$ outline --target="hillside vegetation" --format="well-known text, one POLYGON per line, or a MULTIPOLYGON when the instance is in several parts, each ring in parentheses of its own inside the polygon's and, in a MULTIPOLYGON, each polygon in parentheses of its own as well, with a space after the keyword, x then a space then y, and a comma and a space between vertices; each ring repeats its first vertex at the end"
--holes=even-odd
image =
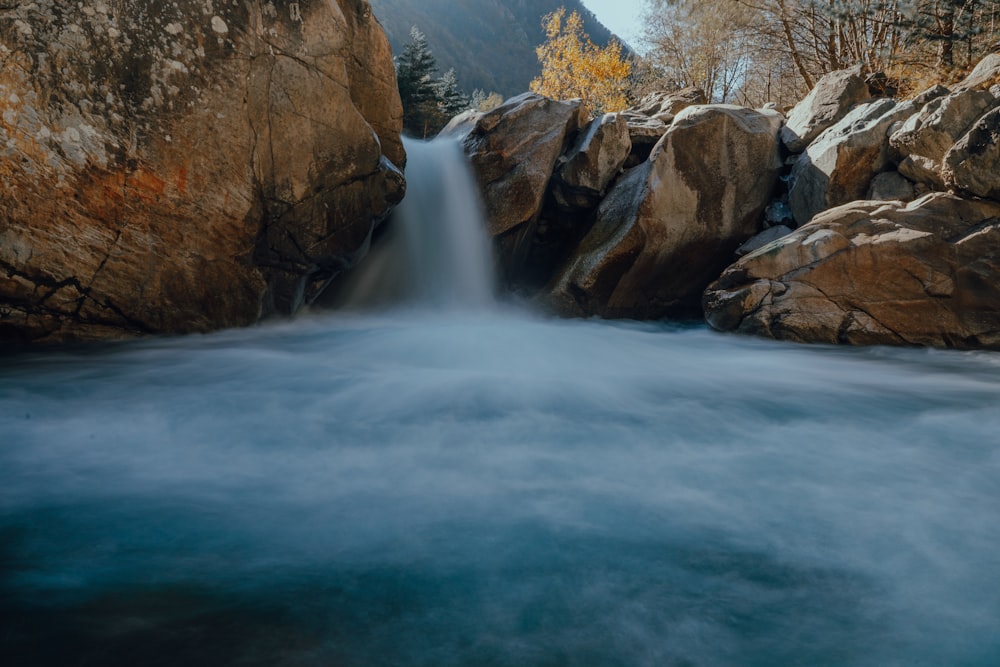
POLYGON ((411 28, 415 26, 425 35, 441 73, 454 67, 460 87, 470 94, 476 89, 500 92, 504 97, 528 91, 530 82, 541 72, 535 49, 547 39, 542 24, 543 16, 564 7, 570 12, 577 11, 583 19, 585 32, 599 45, 607 44, 614 36, 579 0, 427 0, 370 0, 374 11, 389 37, 394 53, 400 54, 410 39, 411 28))

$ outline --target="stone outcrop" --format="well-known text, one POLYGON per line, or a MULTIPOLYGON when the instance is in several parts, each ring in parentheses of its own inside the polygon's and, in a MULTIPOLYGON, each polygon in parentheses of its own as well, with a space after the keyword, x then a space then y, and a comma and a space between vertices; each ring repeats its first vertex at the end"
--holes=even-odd
POLYGON ((479 183, 487 215, 488 233, 497 239, 502 265, 512 271, 522 262, 540 214, 558 160, 565 152, 578 131, 589 119, 589 113, 579 100, 564 102, 555 101, 533 93, 525 93, 480 116, 470 116, 464 123, 449 128, 449 133, 461 137, 479 183))
POLYGON ((403 195, 401 113, 389 45, 365 0, 306 0, 297 3, 176 1, 171 3, 61 2, 40 0, 30 3, 0 3, 0 255, 0 339, 46 342, 209 330, 252 323, 267 315, 293 312, 363 254, 373 227, 403 195))
POLYGON ((646 161, 649 157, 654 147, 666 132, 669 125, 661 120, 630 111, 620 113, 619 115, 626 119, 632 151, 624 166, 628 168, 633 167, 646 161))
POLYGON ((872 200, 892 200, 908 202, 916 198, 916 189, 913 183, 896 171, 888 171, 877 175, 873 178, 865 199, 872 200))
POLYGON ((977 196, 1000 200, 1000 106, 982 116, 972 127, 944 156, 942 173, 945 184, 954 190, 977 196))
POLYGON ((701 290, 729 263, 735 249, 760 230, 763 212, 777 179, 780 162, 777 137, 782 116, 726 105, 688 107, 680 113, 646 162, 628 172, 613 187, 597 210, 595 223, 540 299, 564 315, 598 315, 604 317, 657 318, 667 315, 691 315, 697 311, 701 290))
POLYGON ((792 233, 793 229, 784 225, 776 225, 766 229, 745 242, 736 249, 735 254, 738 258, 744 256, 788 234, 792 233))
POLYGON ((606 114, 592 122, 583 132, 570 152, 560 159, 553 190, 557 203, 566 208, 589 209, 599 203, 611 181, 617 177, 631 151, 628 122, 618 114, 606 114))
POLYGON ((904 157, 898 165, 898 171, 912 181, 926 184, 933 189, 944 190, 945 186, 941 173, 943 157, 978 119, 998 103, 990 92, 971 89, 956 92, 930 101, 918 112, 908 118, 890 138, 890 146, 904 157))
POLYGON ((678 113, 684 109, 691 106, 708 104, 709 100, 702 89, 695 87, 688 87, 677 91, 652 93, 641 100, 631 111, 660 120, 667 124, 671 123, 678 113))
POLYGON ((963 81, 958 84, 955 89, 958 91, 971 90, 987 90, 1000 83, 1000 53, 992 53, 983 58, 963 81))
POLYGON ((926 345, 961 348, 1000 347, 1000 203, 964 199, 945 193, 933 193, 907 205, 897 202, 856 202, 824 212, 809 224, 739 260, 705 291, 704 304, 707 321, 717 329, 803 342, 926 345))
POLYGON ((793 153, 801 152, 821 134, 842 119, 858 104, 871 98, 869 87, 862 73, 862 68, 860 66, 829 73, 821 78, 807 96, 793 108, 781 133, 781 139, 788 150, 793 153))
POLYGON ((915 110, 912 103, 897 103, 887 98, 860 105, 811 143, 795 164, 792 171, 789 204, 798 225, 806 223, 815 215, 829 208, 864 198, 874 177, 891 166, 887 132, 894 124, 909 117, 915 110))

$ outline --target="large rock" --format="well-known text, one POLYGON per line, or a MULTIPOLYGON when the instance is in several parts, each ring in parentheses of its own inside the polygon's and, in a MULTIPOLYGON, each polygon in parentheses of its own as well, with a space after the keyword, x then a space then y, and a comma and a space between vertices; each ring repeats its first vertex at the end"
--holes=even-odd
POLYGON ((822 133, 842 119, 858 104, 871 98, 871 93, 863 75, 861 66, 829 73, 821 78, 807 96, 793 108, 781 133, 782 140, 788 150, 793 153, 801 152, 822 133))
POLYGON ((879 174, 873 178, 865 199, 872 200, 892 200, 908 202, 916 198, 916 190, 913 183, 896 171, 887 171, 879 174))
POLYGON ((945 187, 941 174, 942 160, 948 151, 986 111, 999 104, 990 92, 971 89, 957 92, 935 99, 905 121, 900 129, 890 136, 890 146, 904 157, 898 165, 898 171, 914 182, 920 182, 942 191, 945 187))
POLYGON ((695 87, 688 87, 683 89, 669 92, 663 91, 652 93, 643 98, 631 111, 661 120, 669 125, 680 111, 691 106, 707 104, 709 100, 702 89, 695 87))
POLYGON ((970 74, 961 82, 956 86, 956 90, 987 90, 1000 83, 1000 53, 994 53, 988 55, 980 61, 970 74))
POLYGON ((777 135, 782 118, 776 113, 764 114, 732 105, 690 107, 681 112, 647 161, 621 178, 599 206, 594 225, 561 269, 542 300, 564 315, 598 315, 603 317, 656 318, 668 315, 689 315, 699 311, 700 291, 729 263, 736 248, 760 230, 763 212, 777 181, 780 164, 777 135))
POLYGON ((801 342, 865 344, 899 344, 970 348, 1000 348, 1000 204, 979 200, 965 200, 949 194, 935 192, 907 205, 901 203, 856 202, 825 212, 809 224, 739 260, 705 291, 704 303, 707 320, 714 328, 801 342))
POLYGON ((576 132, 589 120, 589 113, 579 100, 565 102, 555 101, 533 93, 525 93, 478 117, 471 117, 449 131, 464 136, 463 143, 481 188, 489 233, 497 238, 501 264, 508 273, 516 273, 528 250, 558 158, 567 150, 576 132))
POLYGON ((553 190, 558 203, 564 207, 585 209, 594 207, 601 199, 612 180, 617 177, 631 151, 628 122, 620 114, 606 114, 592 122, 581 134, 576 143, 567 155, 560 159, 553 190))
POLYGON ((499 236, 534 220, 538 214, 557 161, 575 132, 584 124, 588 113, 579 100, 560 102, 532 93, 526 93, 510 99, 495 109, 475 119, 463 142, 483 191, 491 236, 499 236))
POLYGON ((0 5, 0 263, 0 339, 45 342, 208 330, 251 323, 269 314, 293 312, 363 253, 372 228, 403 195, 402 177, 401 112, 388 42, 364 0, 309 0, 291 4, 264 2, 214 3, 192 0, 157 3, 96 1, 79 3, 40 0, 0 5))
POLYGON ((637 112, 626 111, 620 114, 627 122, 629 137, 632 148, 631 153, 624 166, 630 168, 642 163, 648 159, 653 149, 667 131, 669 125, 660 119, 649 117, 637 112))
POLYGON ((945 155, 942 173, 945 184, 950 188, 977 196, 1000 200, 1000 108, 996 108, 984 115, 945 155))
POLYGON ((912 103, 898 104, 891 100, 885 99, 860 105, 814 141, 793 166, 789 196, 789 204, 798 225, 806 223, 817 213, 848 202, 864 198, 874 177, 890 165, 890 159, 887 133, 893 124, 905 119, 915 111, 912 103))

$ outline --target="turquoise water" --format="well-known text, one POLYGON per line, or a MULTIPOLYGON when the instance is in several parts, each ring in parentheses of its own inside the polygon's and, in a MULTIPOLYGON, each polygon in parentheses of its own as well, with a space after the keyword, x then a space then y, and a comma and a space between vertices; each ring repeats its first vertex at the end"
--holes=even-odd
POLYGON ((540 319, 515 311, 467 314, 399 310, 390 314, 319 316, 244 331, 4 358, 0 375, 0 664, 9 665, 970 665, 1000 663, 1000 355, 919 350, 806 347, 718 335, 699 327, 540 319))

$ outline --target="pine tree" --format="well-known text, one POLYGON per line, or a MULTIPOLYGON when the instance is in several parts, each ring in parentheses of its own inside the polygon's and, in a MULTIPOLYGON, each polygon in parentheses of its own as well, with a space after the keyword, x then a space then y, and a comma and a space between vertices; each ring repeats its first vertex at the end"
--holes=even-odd
POLYGON ((415 26, 410 30, 411 42, 407 44, 396 63, 397 81, 404 112, 403 123, 405 131, 417 137, 427 138, 438 123, 440 97, 434 75, 437 70, 436 61, 428 46, 426 36, 415 26))
POLYGON ((446 121, 457 114, 470 108, 470 98, 459 88, 457 77, 454 68, 450 68, 438 82, 438 93, 440 100, 439 108, 446 121))

